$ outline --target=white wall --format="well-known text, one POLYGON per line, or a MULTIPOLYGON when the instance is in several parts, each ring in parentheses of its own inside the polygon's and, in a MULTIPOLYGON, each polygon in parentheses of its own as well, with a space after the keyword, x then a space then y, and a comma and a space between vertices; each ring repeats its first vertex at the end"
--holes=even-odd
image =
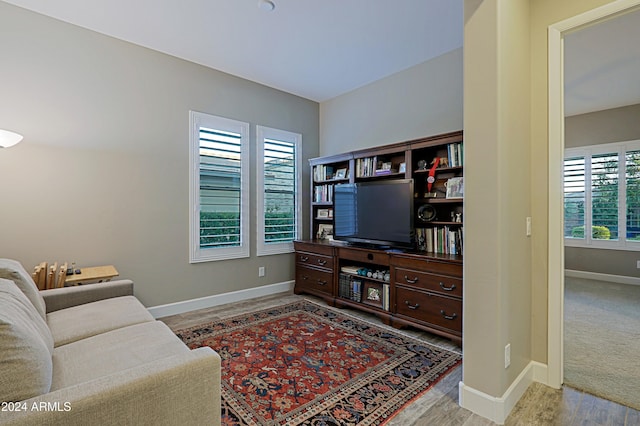
POLYGON ((528 0, 487 0, 465 2, 465 182, 464 337, 463 342, 465 362, 463 381, 465 386, 493 397, 501 397, 530 362, 531 344, 531 280, 530 276, 531 243, 525 232, 526 217, 530 215, 530 165, 528 159, 530 144, 529 13, 528 0), (511 350, 511 365, 505 368, 504 350, 509 343, 511 350))
POLYGON ((462 59, 462 49, 458 49, 433 59, 320 104, 320 154, 324 156, 424 137, 462 129, 463 92, 462 77, 463 70, 462 59))
MULTIPOLYGON (((255 257, 255 214, 251 214, 251 259, 188 264, 188 161, 189 109, 250 122, 252 139, 258 124, 303 134, 304 175, 309 175, 307 159, 318 155, 319 104, 204 67, 105 36, 0 2, 0 51, 3 59, 0 69, 0 126, 24 134, 23 143, 0 152, 0 257, 16 258, 29 268, 42 261, 73 261, 82 266, 114 264, 122 277, 134 279, 136 293, 147 307, 293 280, 294 274, 293 254, 255 257), (258 266, 266 266, 266 277, 258 278, 258 266)), ((308 180, 304 180, 304 218, 308 217, 308 180)), ((255 146, 252 146, 251 189, 255 188, 255 146)))

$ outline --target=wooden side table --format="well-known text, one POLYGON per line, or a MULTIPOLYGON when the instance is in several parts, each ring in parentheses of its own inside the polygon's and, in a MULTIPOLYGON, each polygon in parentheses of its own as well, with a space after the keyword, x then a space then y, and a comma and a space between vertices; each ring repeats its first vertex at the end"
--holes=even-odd
POLYGON ((65 281, 65 285, 70 286, 91 283, 98 283, 108 281, 120 274, 113 265, 82 268, 80 274, 67 275, 65 281))

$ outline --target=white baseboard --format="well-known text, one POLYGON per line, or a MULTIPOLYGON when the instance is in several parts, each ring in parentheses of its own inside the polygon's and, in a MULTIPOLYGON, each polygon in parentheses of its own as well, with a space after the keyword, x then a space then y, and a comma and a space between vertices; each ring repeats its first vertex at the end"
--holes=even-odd
POLYGON ((590 272, 585 271, 571 270, 565 270, 565 275, 570 277, 588 279, 601 281, 612 282, 622 284, 640 285, 640 278, 636 277, 624 276, 609 274, 590 272))
POLYGON ((511 385, 501 397, 494 397, 465 385, 462 381, 459 385, 459 403, 461 407, 469 410, 498 424, 502 425, 516 404, 525 392, 531 383, 536 382, 546 383, 547 379, 547 366, 532 360, 527 366, 518 376, 511 385))
POLYGON ((167 316, 179 314, 199 309, 207 308, 240 301, 292 291, 294 286, 295 280, 248 289, 183 301, 147 308, 154 318, 159 318, 167 316))

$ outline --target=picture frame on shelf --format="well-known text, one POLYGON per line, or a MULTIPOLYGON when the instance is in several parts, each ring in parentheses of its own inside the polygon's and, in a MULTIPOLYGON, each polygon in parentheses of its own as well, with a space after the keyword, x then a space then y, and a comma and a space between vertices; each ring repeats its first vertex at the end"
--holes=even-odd
POLYGON ((367 290, 367 300, 378 302, 381 300, 381 293, 379 288, 375 287, 369 287, 367 290))
POLYGON ((364 281, 362 292, 361 302, 375 307, 382 308, 383 306, 383 288, 382 284, 370 281, 364 281))
POLYGON ((449 199, 463 198, 464 194, 464 184, 463 177, 455 177, 447 179, 446 192, 446 198, 449 199))
POLYGON ((343 179, 347 178, 347 169, 345 168, 340 168, 339 170, 338 168, 335 174, 335 179, 343 179))
POLYGON ((333 225, 331 224, 320 224, 318 225, 318 229, 317 238, 320 240, 332 240, 333 238, 333 225))
POLYGON ((317 218, 321 219, 325 219, 330 217, 329 214, 329 209, 318 209, 317 212, 317 218))

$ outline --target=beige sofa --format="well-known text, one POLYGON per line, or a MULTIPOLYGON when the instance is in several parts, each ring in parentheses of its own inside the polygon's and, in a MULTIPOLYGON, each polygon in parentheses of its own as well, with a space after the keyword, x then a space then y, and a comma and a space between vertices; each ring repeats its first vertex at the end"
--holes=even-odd
POLYGON ((21 425, 220 425, 220 356, 209 348, 189 349, 164 323, 154 320, 146 309, 133 295, 133 282, 126 280, 98 284, 39 291, 30 276, 18 262, 0 258, 0 424, 21 425))

